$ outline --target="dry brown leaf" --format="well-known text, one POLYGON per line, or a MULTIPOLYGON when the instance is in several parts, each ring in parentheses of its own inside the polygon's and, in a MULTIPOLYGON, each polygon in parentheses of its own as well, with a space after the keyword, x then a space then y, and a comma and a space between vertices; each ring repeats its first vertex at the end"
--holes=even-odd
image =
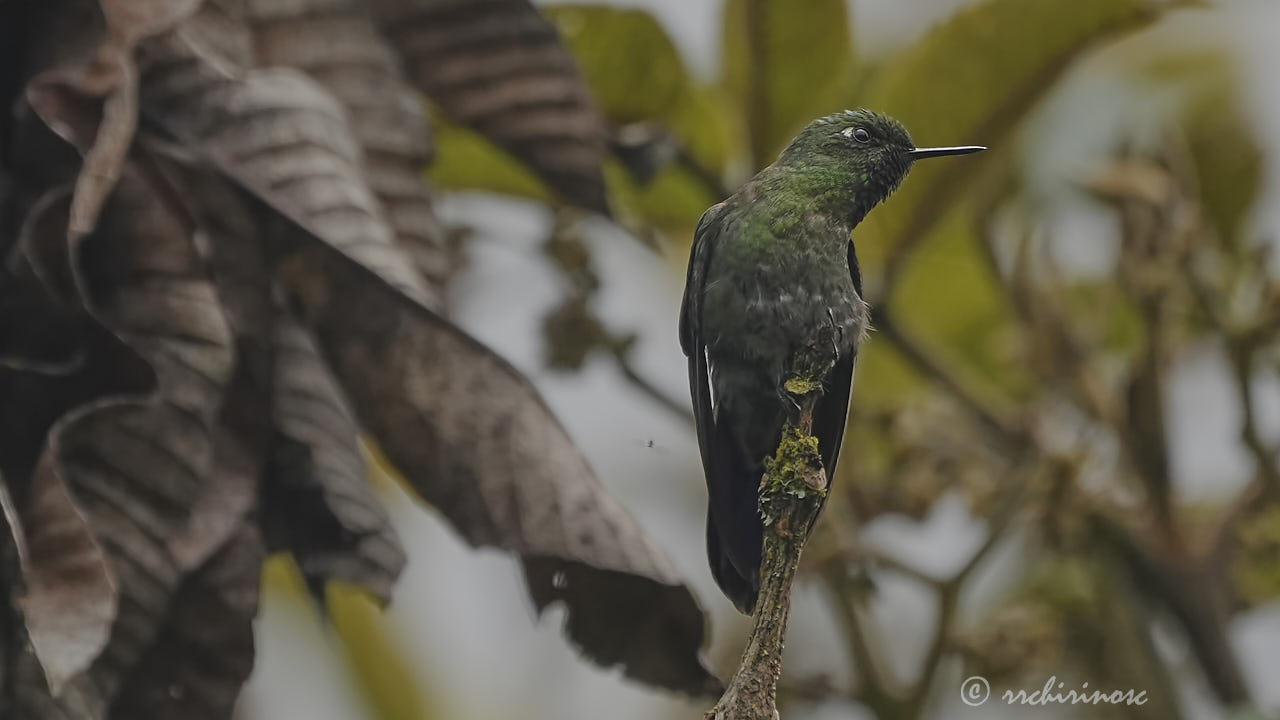
POLYGON ((276 323, 272 414, 278 434, 264 498, 264 523, 278 534, 272 544, 291 549, 304 576, 314 586, 321 586, 325 579, 341 579, 362 586, 386 603, 406 560, 385 508, 373 493, 358 442, 357 428, 341 391, 322 360, 310 335, 293 318, 279 317, 276 323))
POLYGON ((262 541, 253 525, 243 525, 196 571, 186 577, 173 600, 169 616, 157 638, 132 673, 110 711, 112 720, 225 720, 230 717, 241 688, 252 670, 254 657, 253 621, 258 607, 260 568, 265 555, 262 541))
POLYGON ((609 215, 602 165, 605 157, 605 130, 576 65, 552 25, 526 0, 371 0, 376 21, 402 55, 410 80, 453 118, 483 134, 535 170, 567 203, 609 215))
POLYGON ((12 717, 16 720, 81 720, 101 717, 106 703, 93 689, 80 682, 81 676, 64 690, 61 696, 55 700, 48 690, 40 664, 30 649, 19 646, 13 658, 12 689, 9 698, 11 702, 10 714, 3 715, 8 720, 12 717))
POLYGON ((22 612, 27 640, 38 657, 43 676, 39 685, 59 691, 68 680, 87 666, 105 644, 116 613, 116 596, 104 553, 89 529, 87 519, 71 498, 60 477, 46 475, 44 481, 39 477, 25 491, 24 508, 17 505, 0 476, 0 502, 22 580, 22 587, 11 590, 22 612))
POLYGON ((342 383, 362 424, 422 498, 441 511, 469 542, 513 551, 523 558, 531 596, 540 609, 559 599, 568 609, 567 632, 587 657, 607 665, 619 664, 630 677, 688 693, 704 693, 719 685, 699 656, 706 632, 704 614, 659 549, 652 545, 628 512, 604 489, 534 388, 508 363, 443 319, 408 300, 349 258, 308 238, 289 248, 282 272, 335 375, 342 383))
POLYGON ((87 234, 96 224, 102 207, 120 175, 137 127, 138 105, 138 80, 133 55, 134 46, 144 38, 169 30, 197 8, 201 0, 100 0, 99 4, 105 23, 105 30, 94 55, 83 63, 57 66, 40 74, 27 87, 26 98, 47 125, 83 153, 84 161, 73 196, 69 232, 76 236, 87 234))
POLYGON ((181 584, 171 598, 154 639, 128 671, 126 679, 111 702, 108 717, 117 720, 133 720, 137 718, 222 720, 228 717, 253 666, 254 652, 252 622, 257 610, 259 580, 265 552, 254 518, 268 439, 259 419, 263 414, 262 399, 242 366, 238 369, 222 407, 220 425, 214 431, 213 465, 183 531, 169 540, 166 548, 183 574, 181 584))
MULTIPOLYGON (((85 515, 72 496, 65 477, 47 450, 37 464, 47 438, 53 444, 72 416, 55 425, 56 420, 75 407, 93 402, 110 404, 115 401, 93 399, 105 396, 148 392, 155 378, 129 354, 99 335, 88 334, 81 361, 72 373, 51 377, 7 369, 0 371, 0 399, 4 408, 0 423, 6 441, 0 459, 8 477, 15 478, 11 487, 14 521, 9 524, 18 552, 23 584, 18 602, 22 609, 27 637, 43 671, 45 682, 57 694, 67 681, 86 668, 106 644, 117 609, 116 585, 102 548, 85 515)), ((66 224, 71 204, 69 190, 52 191, 30 210, 21 234, 20 247, 27 251, 43 244, 66 248, 66 224)), ((47 295, 39 307, 48 310, 56 308, 47 295)))
POLYGON ((342 105, 350 122, 352 134, 362 150, 364 173, 402 247, 412 258, 426 281, 432 308, 443 305, 443 287, 452 268, 444 230, 432 209, 432 197, 423 179, 423 168, 431 158, 430 132, 421 98, 406 82, 395 54, 374 26, 363 4, 352 0, 248 0, 260 66, 289 66, 305 71, 342 105))
MULTIPOLYGON (((95 535, 108 553, 121 601, 109 642, 81 682, 78 693, 108 703, 125 675, 155 636, 188 562, 199 562, 210 551, 191 540, 192 531, 205 531, 207 523, 195 526, 190 521, 207 486, 213 451, 213 429, 232 368, 231 337, 210 281, 204 275, 185 220, 158 199, 152 186, 136 171, 123 176, 106 208, 98 230, 71 251, 81 292, 95 317, 148 361, 157 373, 158 387, 153 398, 92 404, 70 415, 50 434, 49 449, 37 468, 63 477, 88 517, 95 535)), ((56 249, 42 257, 56 257, 67 235, 53 232, 45 241, 56 249)), ((207 543, 218 542, 219 532, 204 532, 207 543)))
POLYGON ((344 111, 332 98, 302 73, 282 68, 241 71, 210 55, 198 29, 185 25, 174 32, 145 44, 143 112, 193 149, 206 153, 223 173, 251 188, 274 208, 348 252, 415 300, 432 303, 430 290, 396 244, 393 233, 363 175, 360 148, 351 135, 344 111))
POLYGON ((106 645, 119 608, 114 577, 109 568, 104 551, 90 528, 88 520, 69 493, 65 478, 52 467, 52 460, 45 459, 36 471, 18 513, 22 523, 14 528, 21 554, 25 551, 21 569, 26 585, 19 601, 29 640, 42 668, 51 693, 59 695, 66 683, 89 666, 106 645))
POLYGON ((210 174, 207 169, 181 164, 181 158, 172 158, 171 174, 184 197, 201 197, 195 213, 211 247, 211 263, 221 298, 263 405, 254 409, 259 418, 245 417, 234 423, 271 443, 263 486, 262 524, 269 548, 291 551, 313 587, 335 577, 361 585, 386 602, 406 557, 385 510, 372 491, 358 442, 358 431, 341 390, 322 361, 308 333, 273 303, 260 234, 242 196, 222 178, 210 174))
POLYGON ((0 368, 52 376, 67 376, 83 366, 85 359, 75 318, 56 302, 26 265, 12 271, 8 268, 0 269, 0 368))
MULTIPOLYGON (((144 118, 263 201, 250 212, 207 223, 212 198, 163 187, 146 155, 131 165, 83 247, 51 242, 34 253, 43 280, 65 302, 79 302, 155 368, 160 386, 149 400, 87 408, 59 432, 51 465, 64 473, 108 553, 120 585, 121 609, 105 652, 58 700, 63 712, 77 702, 96 718, 123 687, 129 708, 155 707, 154 657, 168 657, 183 642, 167 628, 178 587, 225 537, 234 536, 251 505, 244 485, 227 493, 214 472, 215 420, 246 438, 270 436, 250 419, 263 398, 276 399, 270 417, 305 457, 280 466, 307 473, 301 487, 318 499, 341 532, 359 537, 354 545, 309 535, 297 542, 304 564, 310 551, 317 575, 352 574, 385 595, 401 558, 376 502, 370 502, 351 442, 355 430, 335 377, 363 423, 426 498, 441 509, 472 543, 494 545, 520 554, 534 601, 540 609, 560 600, 568 607, 567 633, 590 659, 623 666, 629 676, 688 692, 704 692, 717 684, 699 658, 706 622, 692 595, 622 507, 607 494, 531 386, 510 366, 428 309, 436 300, 397 242, 386 197, 418 197, 400 183, 421 187, 404 162, 424 158, 428 149, 376 128, 408 126, 405 118, 359 94, 350 69, 331 74, 301 51, 291 60, 331 83, 343 106, 305 75, 287 68, 251 69, 237 0, 222 0, 139 46, 144 118), (257 239, 257 227, 284 228, 307 249, 289 258, 289 270, 316 263, 319 276, 289 275, 309 321, 302 327, 279 324, 265 273, 221 255, 229 236, 257 239), (368 157, 380 152, 400 158, 399 172, 371 187, 368 157), (272 390, 236 409, 232 389, 243 385, 272 390), (232 383, 232 334, 243 360, 232 383), (207 260, 218 280, 216 290, 202 269, 207 260)), ((545 95, 522 96, 514 85, 498 100, 533 101, 533 147, 547 149, 545 95)), ((588 113, 593 128, 569 126, 556 158, 599 172, 598 153, 584 166, 574 154, 598 122, 588 113)), ((392 73, 386 57, 358 62, 360 48, 381 48, 375 35, 351 33, 353 54, 337 53, 338 62, 392 73)), ((583 92, 570 64, 547 75, 574 94, 583 92)), ((521 138, 520 130, 496 115, 490 128, 521 138)), ((583 110, 577 101, 555 107, 556 112, 583 110)), ((266 476, 273 487, 286 487, 280 475, 266 476)))
MULTIPOLYGON (((336 266, 346 278, 331 299, 334 307, 360 307, 363 298, 375 297, 381 309, 361 320, 368 325, 344 339, 333 324, 309 326, 367 430, 371 430, 429 501, 441 508, 470 540, 560 562, 567 575, 581 565, 579 586, 563 598, 578 601, 579 621, 568 626, 589 657, 622 663, 635 678, 667 682, 673 673, 684 673, 672 687, 695 693, 715 682, 697 658, 706 622, 691 595, 621 507, 602 488, 536 393, 510 366, 425 309, 430 302, 416 274, 395 245, 361 176, 358 152, 340 109, 305 77, 285 69, 247 71, 239 80, 201 68, 200 47, 171 36, 149 44, 150 63, 144 76, 157 78, 155 118, 170 132, 208 154, 222 171, 299 227, 357 264, 336 266), (593 589, 610 596, 618 578, 635 576, 650 619, 614 613, 615 627, 584 621, 593 589), (385 366, 360 364, 338 354, 337 349, 388 353, 385 366), (638 623, 651 629, 650 642, 626 646, 627 630, 638 623), (408 336, 398 339, 378 328, 402 320, 408 336), (397 400, 380 408, 369 394, 372 386, 397 400), (534 498, 526 507, 508 500, 524 491, 534 498), (534 437, 509 436, 511 422, 534 437), (464 404, 456 400, 468 392, 476 396, 464 404), (485 439, 476 443, 467 429, 485 439)), ((555 596, 550 587, 534 587, 535 599, 555 596)))
POLYGON ((70 187, 61 187, 48 192, 27 211, 13 260, 3 280, 4 309, 14 312, 0 328, 8 354, 0 366, 0 467, 11 479, 18 498, 43 448, 49 428, 66 412, 86 402, 113 395, 136 395, 150 391, 156 382, 153 370, 135 353, 91 318, 84 308, 70 272, 49 271, 46 261, 67 265, 66 221, 70 204, 70 187), (41 250, 53 248, 52 257, 40 256, 33 248, 38 245, 41 250))

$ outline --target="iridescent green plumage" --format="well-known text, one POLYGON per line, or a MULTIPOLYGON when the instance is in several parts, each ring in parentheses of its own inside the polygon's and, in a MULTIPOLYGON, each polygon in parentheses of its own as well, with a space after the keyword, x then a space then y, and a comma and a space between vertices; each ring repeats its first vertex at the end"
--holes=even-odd
POLYGON ((681 345, 687 356, 697 429, 709 491, 707 551, 717 583, 743 613, 752 611, 757 590, 762 528, 755 501, 765 459, 775 450, 789 403, 784 387, 787 363, 798 346, 818 336, 824 328, 833 327, 835 363, 815 412, 814 429, 828 474, 834 472, 843 433, 856 354, 868 321, 851 233, 860 220, 900 184, 915 158, 976 151, 977 147, 916 150, 904 126, 891 118, 864 109, 822 117, 806 127, 777 160, 726 200, 706 211, 695 234, 680 322, 681 345))

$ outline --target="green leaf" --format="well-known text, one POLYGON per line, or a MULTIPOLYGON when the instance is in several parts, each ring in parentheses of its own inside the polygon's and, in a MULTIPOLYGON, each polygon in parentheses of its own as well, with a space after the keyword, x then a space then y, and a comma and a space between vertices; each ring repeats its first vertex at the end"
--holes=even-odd
POLYGON ((839 110, 854 69, 850 23, 844 0, 728 0, 724 10, 722 71, 725 84, 747 121, 753 166, 770 163, 795 133, 814 117, 839 110))
POLYGON ((685 240, 691 239, 693 230, 704 211, 720 199, 712 195, 708 187, 686 169, 676 166, 670 166, 660 172, 647 184, 642 186, 615 160, 605 166, 606 175, 617 211, 621 217, 638 217, 662 230, 668 231, 685 240))
POLYGON ((1189 99, 1182 113, 1182 123, 1195 167, 1196 178, 1205 215, 1221 237, 1228 241, 1238 240, 1242 225, 1259 194, 1262 177, 1262 153, 1252 128, 1244 117, 1239 89, 1232 76, 1220 77, 1218 82, 1207 83, 1189 99))
MULTIPOLYGON (((1170 6, 1146 0, 1078 0, 1069 4, 1044 0, 986 0, 959 13, 887 64, 865 96, 866 105, 904 121, 919 145, 984 144, 995 147, 1010 141, 1011 133, 1040 99, 1046 95, 1069 64, 1095 44, 1148 24, 1159 16, 1158 8, 1170 6)), ((870 215, 858 230, 863 243, 882 243, 889 247, 918 242, 945 214, 983 157, 927 161, 915 167, 906 183, 884 207, 870 215)))
POLYGON ((980 245, 982 239, 975 234, 972 222, 962 213, 953 213, 926 241, 903 274, 896 292, 904 300, 898 303, 896 315, 913 334, 928 341, 930 352, 940 355, 957 372, 973 372, 989 385, 1012 393, 1027 386, 1029 380, 1011 360, 1009 336, 1013 315, 980 245))
POLYGON ((681 142, 692 157, 704 167, 717 173, 722 173, 734 152, 735 139, 742 137, 738 118, 728 98, 716 87, 690 86, 685 94, 670 111, 665 121, 668 128, 681 142))
POLYGON ((459 190, 484 190, 551 203, 552 196, 543 182, 513 157, 474 131, 437 118, 434 123, 436 149, 436 157, 429 169, 429 179, 441 188, 459 190))
POLYGON ((878 410, 900 407, 905 398, 924 387, 921 376, 895 352, 893 345, 873 335, 859 350, 856 374, 852 389, 851 405, 859 413, 869 413, 878 410))
POLYGON ((375 599, 357 586, 332 580, 327 587, 326 600, 329 614, 345 651, 354 678, 381 719, 388 720, 429 720, 437 715, 422 686, 421 673, 416 672, 394 629, 387 622, 375 599))
MULTIPOLYGON (((987 400, 1016 397, 1032 385, 1032 378, 1014 360, 1014 316, 985 256, 971 219, 963 211, 950 214, 945 223, 932 232, 903 272, 895 292, 894 319, 933 357, 979 392, 1000 391, 1001 395, 987 400)), ((854 385, 855 400, 863 408, 891 408, 900 405, 906 397, 927 387, 924 380, 889 343, 873 334, 865 349, 860 351, 858 381, 854 385), (874 351, 879 344, 885 346, 884 353, 874 351)))
POLYGON ((608 119, 618 125, 645 120, 668 117, 687 92, 690 82, 684 62, 665 31, 652 15, 644 11, 593 5, 566 5, 543 8, 543 13, 555 23, 583 73, 596 101, 608 119))
MULTIPOLYGON (((886 64, 866 92, 866 105, 904 121, 919 145, 986 144, 994 149, 982 156, 925 161, 914 168, 901 189, 862 223, 854 234, 865 274, 874 288, 890 257, 900 256, 891 297, 874 300, 893 303, 895 317, 909 334, 924 343, 958 374, 982 378, 987 386, 1015 395, 1029 382, 1024 373, 1011 371, 1009 324, 1011 316, 959 199, 991 172, 1003 172, 1001 156, 1007 164, 1013 132, 1074 59, 1099 42, 1139 28, 1159 16, 1150 0, 1082 0, 1068 4, 1036 0, 987 0, 962 11, 886 64), (907 262, 904 249, 918 250, 907 262)), ((888 366, 892 357, 861 371, 858 385, 894 388, 903 394, 919 387, 910 376, 893 373, 894 382, 883 382, 874 372, 888 366)))
POLYGON ((1207 41, 1204 46, 1189 47, 1181 37, 1176 41, 1167 41, 1142 61, 1138 71, 1142 79, 1175 93, 1178 101, 1176 120, 1181 128, 1194 164, 1195 175, 1206 218, 1224 240, 1237 240, 1242 223, 1257 197, 1260 188, 1262 155, 1253 130, 1245 116, 1237 67, 1233 58, 1219 42, 1207 41))
POLYGON ((715 182, 709 183, 678 161, 669 165, 647 183, 640 183, 613 163, 605 166, 613 201, 620 213, 635 216, 664 229, 692 227, 707 206, 719 200, 713 188, 728 161, 731 130, 729 106, 717 89, 698 86, 692 81, 682 57, 659 22, 648 12, 595 5, 565 5, 544 8, 576 59, 599 106, 612 125, 623 126, 634 123, 652 123, 674 136, 688 155, 715 182))
POLYGON ((376 602, 354 586, 332 582, 326 587, 324 612, 322 616, 292 555, 282 553, 270 557, 263 565, 263 591, 278 597, 293 613, 300 613, 319 626, 325 618, 331 621, 339 646, 334 649, 346 655, 351 677, 374 713, 373 720, 429 720, 439 715, 422 684, 422 673, 417 671, 376 602))

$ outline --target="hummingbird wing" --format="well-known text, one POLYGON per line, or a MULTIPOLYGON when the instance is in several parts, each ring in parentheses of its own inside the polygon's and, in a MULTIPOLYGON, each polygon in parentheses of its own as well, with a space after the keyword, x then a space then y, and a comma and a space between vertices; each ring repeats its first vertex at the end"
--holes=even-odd
POLYGON ((833 478, 845 431, 849 406, 856 353, 850 353, 843 357, 839 358, 826 378, 823 393, 814 406, 812 431, 818 441, 824 467, 829 481, 833 478))
MULTIPOLYGON (((855 368, 857 347, 855 342, 853 352, 838 359, 827 377, 822 396, 815 405, 813 427, 814 435, 818 438, 825 471, 829 480, 833 477, 844 436, 850 404, 852 382, 855 368)), ((847 261, 853 286, 859 298, 863 298, 862 278, 854 244, 851 240, 848 244, 847 261)))
POLYGON ((726 422, 718 422, 702 325, 702 305, 706 284, 706 273, 719 238, 728 205, 723 202, 710 208, 703 216, 695 232, 679 323, 681 347, 688 359, 689 378, 697 435, 708 489, 707 552, 713 576, 721 590, 745 613, 749 613, 755 601, 757 580, 746 576, 732 561, 728 550, 735 549, 740 561, 742 555, 750 555, 752 549, 744 546, 753 544, 757 567, 762 528, 755 507, 754 483, 745 485, 752 490, 747 498, 740 485, 754 473, 744 460, 741 450, 726 422), (751 505, 749 513, 739 511, 747 502, 751 505))
POLYGON ((679 331, 681 347, 685 355, 692 359, 702 345, 701 334, 701 315, 707 269, 721 229, 720 219, 725 212, 728 200, 712 206, 703 214, 695 231, 687 272, 686 285, 679 318, 679 331))
POLYGON ((695 231, 687 273, 686 285, 679 318, 679 331, 681 347, 689 362, 690 385, 699 444, 703 451, 704 471, 710 472, 707 455, 709 432, 714 425, 712 394, 702 329, 702 305, 705 293, 706 275, 721 227, 720 221, 727 204, 722 202, 708 209, 703 215, 695 231))

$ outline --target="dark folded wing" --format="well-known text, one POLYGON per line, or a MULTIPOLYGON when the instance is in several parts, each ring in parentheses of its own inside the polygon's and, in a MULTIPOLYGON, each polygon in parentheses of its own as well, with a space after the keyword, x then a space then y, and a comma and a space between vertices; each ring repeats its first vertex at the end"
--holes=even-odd
POLYGON ((707 271, 720 229, 719 219, 725 207, 723 202, 709 208, 702 217, 696 229, 691 249, 686 282, 679 320, 679 333, 682 350, 689 359, 688 368, 695 423, 705 471, 710 472, 707 449, 714 422, 708 371, 701 325, 702 305, 707 271))
MULTIPOLYGON (((839 358, 826 379, 823 394, 815 406, 813 432, 818 439, 825 471, 830 479, 834 476, 845 432, 850 402, 852 382, 855 368, 857 348, 856 343, 853 352, 844 357, 839 358)), ((852 283, 860 301, 863 297, 862 278, 854 244, 851 240, 848 244, 847 260, 852 283)))
POLYGON ((718 423, 712 400, 711 378, 702 330, 702 305, 710 261, 720 236, 726 205, 722 202, 705 212, 695 232, 680 318, 680 342, 688 361, 689 379, 698 439, 708 489, 707 548, 711 570, 717 584, 742 612, 749 614, 754 604, 761 528, 755 506, 753 486, 749 479, 754 473, 738 448, 730 428, 723 422, 718 423))
POLYGON ((813 432, 819 443, 819 449, 825 470, 829 480, 833 477, 844 437, 850 400, 850 394, 856 356, 856 351, 838 359, 827 377, 822 395, 815 405, 813 420, 813 432))

